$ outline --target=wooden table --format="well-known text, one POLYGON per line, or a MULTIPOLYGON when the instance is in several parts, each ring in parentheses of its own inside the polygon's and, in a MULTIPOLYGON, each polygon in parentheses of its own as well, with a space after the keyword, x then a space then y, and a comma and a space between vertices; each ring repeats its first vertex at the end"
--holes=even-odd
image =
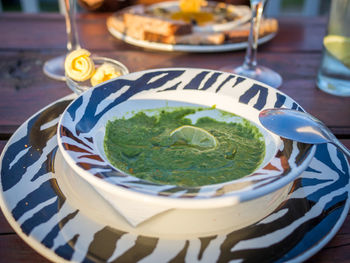
MULTIPOLYGON (((50 103, 72 92, 63 83, 47 78, 42 71, 43 62, 51 58, 64 53, 66 41, 64 18, 57 14, 43 14, 31 15, 2 13, 0 19, 0 152, 9 138, 22 123, 33 114, 50 103)), ((259 63, 270 67, 278 71, 283 76, 283 84, 280 90, 293 98, 298 102, 309 112, 325 122, 343 143, 350 148, 350 98, 335 97, 318 90, 315 84, 316 73, 321 60, 322 38, 325 34, 326 18, 310 18, 294 17, 280 19, 280 30, 277 36, 270 42, 263 45, 259 48, 259 63)), ((242 63, 244 51, 204 54, 171 53, 147 50, 129 45, 113 38, 108 32, 105 25, 105 21, 108 14, 83 14, 78 17, 79 34, 82 46, 95 53, 118 59, 128 67, 131 72, 152 68, 169 67, 195 67, 215 69, 225 65, 238 65, 242 63)), ((5 218, 1 214, 0 219, 0 262, 46 262, 48 261, 22 241, 8 224, 5 218)), ((349 214, 344 224, 332 241, 316 255, 307 262, 350 262, 350 218, 349 214)))

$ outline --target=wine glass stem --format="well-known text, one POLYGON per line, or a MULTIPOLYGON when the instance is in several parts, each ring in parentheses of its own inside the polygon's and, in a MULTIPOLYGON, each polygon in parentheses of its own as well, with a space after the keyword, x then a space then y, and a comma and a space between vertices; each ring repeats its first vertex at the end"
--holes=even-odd
POLYGON ((67 42, 67 47, 68 51, 69 51, 80 48, 79 40, 77 32, 76 20, 76 0, 64 0, 65 6, 65 18, 66 22, 67 42))
POLYGON ((263 11, 264 0, 261 1, 257 1, 251 0, 252 18, 251 17, 250 31, 248 39, 248 45, 243 65, 246 68, 250 70, 255 70, 255 69, 257 65, 257 48, 258 44, 259 32, 260 23, 263 11))

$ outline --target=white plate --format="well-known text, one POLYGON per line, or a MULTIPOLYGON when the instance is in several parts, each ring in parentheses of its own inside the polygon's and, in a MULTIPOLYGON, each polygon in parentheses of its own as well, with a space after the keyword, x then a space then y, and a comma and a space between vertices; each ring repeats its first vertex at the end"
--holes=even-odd
MULTIPOLYGON (((135 39, 122 33, 111 27, 108 27, 109 32, 115 37, 128 43, 132 45, 144 48, 157 50, 164 51, 176 51, 198 53, 204 53, 221 52, 238 50, 242 50, 247 48, 248 42, 231 43, 219 45, 189 45, 175 44, 177 45, 170 44, 166 44, 135 39)), ((276 33, 272 33, 263 37, 258 40, 258 45, 265 43, 269 41, 275 37, 276 33)))
POLYGON ((11 225, 21 238, 41 254, 55 262, 137 262, 168 262, 172 260, 176 262, 225 262, 229 261, 260 262, 299 262, 309 258, 329 242, 339 229, 344 221, 349 210, 349 165, 344 155, 331 144, 318 145, 315 156, 308 169, 297 179, 288 199, 274 212, 259 222, 242 229, 224 234, 195 238, 182 238, 174 239, 143 236, 136 232, 123 230, 112 223, 113 218, 97 212, 104 208, 97 195, 89 188, 90 199, 80 200, 69 183, 69 176, 62 172, 57 151, 56 133, 59 116, 74 97, 72 95, 52 104, 34 115, 19 128, 6 145, 1 155, 0 170, 0 205, 5 216, 11 225))
MULTIPOLYGON (((201 45, 179 44, 167 44, 136 39, 125 34, 117 30, 111 26, 107 22, 107 28, 114 37, 132 45, 144 48, 157 50, 162 51, 177 51, 181 52, 202 53, 222 52, 240 50, 246 49, 248 45, 247 41, 235 43, 228 43, 220 45, 201 45)), ((209 25, 206 27, 200 26, 194 27, 194 31, 199 32, 204 32, 209 30, 216 31, 232 29, 237 26, 248 21, 250 17, 250 11, 248 15, 247 9, 243 9, 239 12, 241 12, 242 18, 236 21, 222 25, 209 25)), ((143 12, 144 7, 140 5, 132 6, 122 10, 118 11, 115 15, 120 15, 127 10, 132 12, 133 8, 135 13, 143 12)), ((258 45, 265 43, 269 41, 275 37, 277 33, 272 33, 258 39, 258 45)), ((159 6, 172 7, 178 2, 165 2, 163 3, 155 4, 151 6, 157 7, 159 6)))

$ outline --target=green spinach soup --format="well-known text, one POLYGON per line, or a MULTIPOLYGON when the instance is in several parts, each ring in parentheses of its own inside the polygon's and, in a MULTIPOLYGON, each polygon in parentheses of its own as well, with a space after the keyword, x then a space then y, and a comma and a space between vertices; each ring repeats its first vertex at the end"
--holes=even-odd
POLYGON ((259 130, 247 120, 230 113, 213 108, 185 107, 167 107, 154 110, 146 110, 138 112, 131 117, 112 120, 107 123, 104 141, 104 150, 109 161, 117 168, 136 177, 156 183, 163 184, 172 184, 185 187, 192 187, 220 183, 240 178, 253 172, 261 163, 265 154, 265 146, 263 137, 259 130), (221 116, 217 122, 216 117, 203 116, 199 113, 214 111, 221 116), (227 118, 239 119, 239 122, 226 121, 227 118), (196 120, 192 118, 197 115, 196 120))

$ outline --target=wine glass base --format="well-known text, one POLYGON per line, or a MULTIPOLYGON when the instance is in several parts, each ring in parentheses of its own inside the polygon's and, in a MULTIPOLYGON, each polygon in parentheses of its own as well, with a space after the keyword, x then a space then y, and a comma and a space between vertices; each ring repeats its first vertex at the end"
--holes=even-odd
POLYGON ((282 77, 276 72, 266 67, 262 66, 258 66, 254 69, 256 70, 251 70, 246 67, 243 65, 236 68, 229 67, 221 68, 222 71, 228 72, 240 75, 259 81, 272 87, 277 89, 277 88, 281 86, 282 82, 282 77))
POLYGON ((65 55, 61 55, 63 56, 56 57, 49 60, 44 63, 43 70, 45 74, 46 75, 51 78, 56 80, 65 81, 65 72, 64 65, 65 55))

